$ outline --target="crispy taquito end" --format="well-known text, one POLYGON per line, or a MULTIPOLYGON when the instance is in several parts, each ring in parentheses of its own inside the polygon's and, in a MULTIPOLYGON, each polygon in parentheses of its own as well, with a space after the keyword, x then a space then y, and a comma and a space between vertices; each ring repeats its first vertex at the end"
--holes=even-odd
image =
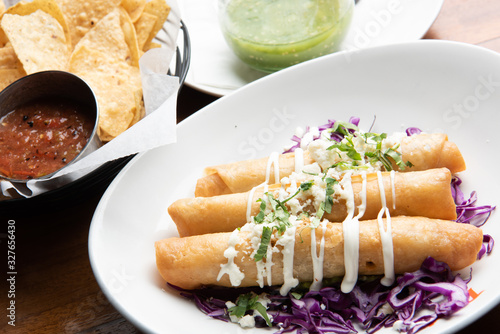
MULTIPOLYGON (((447 263, 452 270, 460 270, 474 263, 482 244, 482 230, 472 225, 419 217, 392 217, 392 231, 395 273, 400 274, 417 270, 427 257, 447 263)), ((157 268, 164 280, 176 286, 186 289, 194 289, 206 286, 217 286, 232 287, 227 273, 217 280, 218 275, 222 265, 229 261, 224 256, 231 233, 217 233, 181 238, 170 238, 155 242, 157 268)), ((377 220, 371 220, 360 224, 359 245, 359 275, 382 275, 384 271, 382 248, 377 220)), ((302 282, 313 281, 313 267, 311 253, 311 233, 315 230, 316 246, 319 251, 323 230, 320 228, 313 230, 309 227, 297 228, 296 234, 293 265, 293 276, 302 282)), ((324 259, 323 268, 325 278, 344 276, 344 242, 341 224, 328 223, 325 233, 324 259)), ((245 238, 245 232, 239 232, 239 243, 236 247, 237 254, 233 261, 245 275, 239 286, 258 286, 256 261, 250 256, 252 252, 251 241, 245 238)), ((272 259, 273 265, 271 271, 273 285, 280 285, 284 283, 283 268, 283 253, 279 251, 273 253, 272 259)))
MULTIPOLYGON (((451 189, 451 172, 446 168, 435 168, 421 171, 402 173, 395 172, 393 181, 389 172, 382 172, 383 188, 385 194, 386 204, 391 216, 420 216, 448 220, 453 220, 457 219, 456 208, 451 189)), ((382 208, 382 201, 377 174, 369 172, 366 176, 366 209, 360 220, 375 219, 382 208)), ((329 220, 335 222, 343 221, 347 216, 347 208, 345 199, 339 199, 331 213, 324 215, 329 220)), ((361 196, 362 192, 362 175, 356 175, 351 178, 356 208, 353 214, 358 215, 358 207, 362 202, 361 196)))
MULTIPOLYGON (((222 165, 209 167, 205 168, 204 177, 198 179, 195 190, 195 197, 207 197, 233 193, 238 193, 248 191, 255 186, 263 183, 266 179, 266 172, 268 161, 268 157, 259 159, 240 161, 222 165)), ((279 161, 280 177, 288 176, 295 171, 295 152, 284 154, 279 155, 279 161)), ((281 180, 275 180, 273 165, 270 170, 270 175, 269 184, 277 183, 281 180)), ((305 166, 314 162, 306 151, 303 158, 305 166)))
MULTIPOLYGON (((234 193, 209 197, 200 197, 180 199, 171 204, 168 208, 168 213, 176 225, 180 237, 210 233, 225 232, 229 232, 246 224, 246 214, 249 192, 243 193, 234 193)), ((251 201, 251 212, 253 216, 259 212, 259 203, 256 201, 263 196, 263 189, 258 189, 254 194, 251 201)), ((280 188, 280 184, 275 184, 268 187, 268 191, 272 192, 280 188)))
POLYGON ((431 134, 423 134, 415 135, 403 138, 401 143, 402 157, 404 161, 410 161, 414 167, 408 169, 414 171, 424 170, 432 168, 447 167, 453 174, 466 170, 466 165, 464 159, 456 144, 448 140, 448 135, 440 133, 435 133, 431 134))
MULTIPOLYGON (((432 218, 452 220, 456 219, 456 208, 451 191, 451 172, 445 168, 440 168, 416 172, 394 173, 394 199, 393 194, 392 179, 389 172, 382 172, 382 179, 387 207, 391 215, 422 216, 432 218)), ((247 221, 246 213, 250 192, 207 197, 201 197, 182 199, 178 200, 169 206, 168 211, 176 226, 181 237, 201 234, 221 232, 229 232, 244 225, 247 221)), ((382 202, 377 174, 369 172, 366 176, 366 210, 361 220, 375 219, 382 208, 382 202)), ((325 218, 334 222, 342 222, 347 216, 346 200, 334 193, 335 200, 330 214, 326 213, 325 218)), ((352 177, 352 184, 356 209, 355 214, 358 214, 357 208, 362 202, 362 178, 359 174, 352 177)), ((256 190, 250 202, 251 206, 251 216, 258 215, 260 203, 256 201, 263 196, 263 187, 256 190)), ((269 190, 279 189, 279 185, 272 185, 269 190)))
MULTIPOLYGON (((266 178, 266 169, 268 161, 268 157, 260 159, 242 161, 211 167, 207 167, 202 178, 198 179, 195 191, 195 196, 207 197, 248 191, 252 188, 264 182, 266 178)), ((405 162, 410 161, 414 167, 403 169, 404 172, 422 170, 445 167, 449 169, 452 174, 465 170, 466 166, 462 155, 456 144, 449 141, 446 134, 437 133, 433 134, 419 134, 403 138, 401 143, 402 157, 405 162)), ((280 173, 280 178, 288 176, 295 170, 295 152, 280 155, 279 163, 280 173)), ((308 151, 304 151, 304 165, 310 164, 314 162, 308 151)), ((270 184, 280 182, 274 179, 274 174, 271 169, 270 184)), ((394 170, 399 168, 394 164, 394 170)))

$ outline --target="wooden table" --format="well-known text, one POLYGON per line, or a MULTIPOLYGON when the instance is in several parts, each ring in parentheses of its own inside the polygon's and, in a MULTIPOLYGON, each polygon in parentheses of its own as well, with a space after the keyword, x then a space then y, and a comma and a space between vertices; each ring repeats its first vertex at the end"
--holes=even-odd
MULTIPOLYGON (((87 246, 89 226, 94 211, 104 190, 96 189, 87 200, 75 203, 67 208, 47 208, 38 212, 30 212, 28 206, 23 212, 9 213, 0 212, 2 227, 0 234, 2 249, 2 274, 0 332, 25 333, 137 333, 136 328, 119 314, 104 296, 96 282, 89 263, 87 246), (9 288, 6 284, 6 241, 8 220, 15 220, 16 255, 15 306, 15 327, 8 325, 7 300, 6 296, 9 288)), ((500 0, 445 0, 441 13, 425 37, 427 38, 459 41, 480 45, 500 53, 500 0)), ((179 120, 183 119, 216 99, 185 86, 181 92, 178 100, 179 120)), ((500 306, 497 306, 480 319, 458 333, 488 333, 497 328, 500 315, 500 306)))

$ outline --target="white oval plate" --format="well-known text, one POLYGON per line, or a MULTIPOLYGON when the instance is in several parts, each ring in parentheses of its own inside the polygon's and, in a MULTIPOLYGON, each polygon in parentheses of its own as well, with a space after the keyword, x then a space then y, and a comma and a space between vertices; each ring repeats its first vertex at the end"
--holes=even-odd
MULTIPOLYGON (((185 0, 180 2, 182 17, 189 30, 191 40, 192 52, 190 67, 186 79, 186 84, 203 92, 217 96, 223 96, 265 75, 261 72, 252 69, 237 58, 228 47, 218 26, 217 11, 217 0, 185 0)), ((356 5, 351 28, 341 49, 346 50, 363 49, 369 47, 394 43, 414 41, 423 37, 436 18, 443 4, 443 0, 360 0, 356 5)))
MULTIPOLYGON (((492 185, 497 176, 493 169, 500 165, 498 126, 500 122, 500 55, 482 48, 453 42, 425 40, 409 43, 371 48, 352 53, 338 53, 289 68, 252 83, 204 108, 178 125, 178 139, 176 143, 141 154, 132 160, 110 185, 98 206, 92 221, 89 237, 89 252, 91 264, 98 283, 112 304, 128 319, 143 331, 161 333, 206 333, 210 334, 233 333, 265 333, 263 329, 243 330, 237 325, 211 319, 199 311, 194 304, 167 288, 156 270, 154 245, 155 240, 178 235, 175 226, 167 214, 167 207, 176 199, 193 196, 195 182, 205 166, 227 162, 265 156, 287 144, 297 126, 322 125, 329 119, 348 120, 350 116, 360 116, 362 129, 368 130, 375 116, 374 132, 398 132, 409 126, 419 127, 427 132, 444 131, 460 147, 469 168, 462 173, 465 194, 477 189, 480 204, 500 204, 500 192, 492 185)), ((492 254, 473 265, 473 277, 470 287, 481 295, 449 320, 440 320, 421 333, 448 333, 459 329, 477 319, 500 301, 497 269, 500 263, 500 251, 494 250, 492 254)), ((500 240, 500 217, 495 212, 484 227, 485 232, 500 240)))

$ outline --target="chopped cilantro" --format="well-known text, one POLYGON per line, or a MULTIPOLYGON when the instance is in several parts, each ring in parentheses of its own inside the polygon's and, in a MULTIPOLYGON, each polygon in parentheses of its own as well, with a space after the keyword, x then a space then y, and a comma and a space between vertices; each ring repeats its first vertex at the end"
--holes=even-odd
POLYGON ((330 213, 332 209, 333 205, 333 197, 334 191, 333 186, 339 182, 335 179, 330 177, 326 177, 325 180, 326 184, 325 199, 320 205, 317 211, 315 217, 311 221, 311 228, 317 228, 325 212, 330 213))
POLYGON ((333 186, 339 181, 333 178, 330 177, 326 178, 326 192, 324 210, 325 212, 330 213, 333 205, 333 199, 332 194, 333 196, 334 192, 333 186))
POLYGON ((334 125, 330 131, 339 133, 345 136, 349 135, 350 134, 349 130, 352 130, 357 131, 358 129, 358 127, 351 123, 340 121, 336 121, 334 124, 334 125))
POLYGON ((300 190, 305 191, 309 190, 313 185, 315 183, 312 181, 309 181, 301 183, 300 188, 300 190))
POLYGON ((371 142, 376 144, 376 150, 373 152, 366 152, 364 157, 370 158, 371 163, 378 161, 380 161, 384 167, 387 172, 393 170, 393 165, 392 160, 402 171, 407 167, 412 167, 411 162, 404 162, 402 159, 402 155, 395 150, 399 147, 389 148, 382 152, 382 141, 387 138, 387 134, 364 133, 365 141, 367 143, 371 142))
POLYGON ((263 228, 260 245, 255 255, 254 256, 254 260, 257 262, 267 257, 267 250, 270 243, 273 229, 270 227, 264 226, 263 228))
POLYGON ((249 311, 256 310, 264 319, 269 327, 272 327, 272 323, 270 319, 266 309, 263 304, 258 301, 259 296, 253 292, 248 293, 240 295, 236 301, 235 306, 228 308, 229 314, 238 318, 242 318, 249 311))
POLYGON ((348 136, 347 136, 343 139, 346 139, 347 143, 343 142, 336 144, 334 144, 327 148, 327 150, 331 150, 335 148, 342 152, 345 152, 347 156, 353 160, 361 160, 361 154, 355 149, 354 144, 352 141, 352 135, 348 136))
POLYGON ((266 202, 261 199, 256 200, 261 202, 260 206, 260 210, 258 214, 254 217, 254 221, 257 223, 261 223, 264 221, 266 206, 267 208, 266 202))

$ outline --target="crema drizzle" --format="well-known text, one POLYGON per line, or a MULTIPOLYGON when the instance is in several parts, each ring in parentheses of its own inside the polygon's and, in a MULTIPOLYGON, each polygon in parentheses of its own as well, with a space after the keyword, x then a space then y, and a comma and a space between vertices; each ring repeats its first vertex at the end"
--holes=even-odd
POLYGON ((225 264, 221 264, 221 268, 218 275, 217 280, 218 282, 224 274, 228 274, 232 286, 239 286, 245 275, 234 262, 235 257, 237 256, 238 252, 235 247, 239 242, 238 230, 236 228, 232 233, 229 239, 228 244, 228 248, 225 250, 224 255, 229 261, 225 264))
POLYGON ((283 274, 284 282, 280 290, 280 294, 283 296, 287 295, 290 290, 299 284, 299 281, 293 275, 294 258, 295 238, 296 228, 297 227, 293 226, 286 229, 284 235, 279 239, 277 243, 283 246, 282 252, 283 256, 283 274))
POLYGON ((280 178, 279 156, 279 152, 272 152, 269 157, 267 163, 266 169, 265 182, 252 188, 249 192, 247 200, 246 221, 251 223, 251 215, 253 200, 254 195, 257 188, 263 187, 263 193, 266 193, 268 190, 270 179, 271 173, 271 169, 273 166, 275 182, 279 182, 280 178))
POLYGON ((274 181, 275 183, 279 182, 280 178, 279 157, 279 153, 277 152, 272 152, 269 157, 268 159, 266 171, 266 175, 265 184, 269 184, 270 180, 271 171, 271 167, 274 167, 274 181))
MULTIPOLYGON (((354 216, 356 208, 352 183, 352 172, 347 172, 340 182, 346 202, 347 212, 347 217, 342 223, 344 243, 344 257, 345 275, 342 281, 341 290, 345 293, 352 291, 358 279, 359 265, 359 221, 364 215, 367 205, 367 179, 366 172, 362 171, 361 175, 362 179, 362 187, 360 195, 361 202, 358 207, 358 214, 354 216)), ((283 276, 284 282, 280 290, 281 295, 285 295, 300 282, 293 275, 293 268, 296 226, 292 226, 286 229, 282 237, 278 239, 274 247, 268 247, 265 261, 257 261, 257 281, 262 288, 264 284, 264 277, 267 277, 267 284, 272 286, 272 254, 278 245, 282 246, 283 262, 283 276)), ((381 282, 385 285, 390 285, 395 281, 394 264, 394 256, 390 213, 387 204, 382 175, 378 170, 377 176, 382 208, 377 217, 384 262, 384 276, 381 282), (386 218, 385 227, 383 218, 384 214, 386 218)), ((313 228, 311 232, 311 253, 313 268, 313 281, 310 289, 314 291, 321 289, 323 276, 325 245, 325 235, 328 223, 324 219, 321 223, 322 231, 322 236, 319 246, 319 253, 317 247, 316 232, 313 228)), ((231 285, 236 286, 240 284, 244 275, 233 261, 237 253, 235 246, 239 242, 236 229, 231 236, 228 248, 224 254, 228 261, 226 265, 221 265, 218 280, 226 273, 230 276, 231 285)), ((265 182, 251 189, 248 196, 246 217, 247 222, 251 222, 251 211, 256 188, 263 187, 264 193, 268 191, 272 167, 274 171, 275 182, 279 182, 280 178, 279 165, 279 155, 276 151, 268 157, 265 182)), ((302 148, 297 148, 295 152, 295 172, 300 173, 304 166, 304 156, 302 148)), ((396 208, 395 171, 390 171, 390 178, 392 197, 392 208, 396 208)))
POLYGON ((321 222, 322 230, 322 237, 320 242, 320 246, 319 255, 317 254, 316 243, 316 236, 315 229, 312 229, 311 234, 311 253, 313 268, 313 281, 310 287, 310 291, 319 291, 322 286, 323 274, 324 257, 325 241, 325 234, 327 226, 327 221, 325 220, 321 222))
MULTIPOLYGON (((382 285, 388 286, 392 285, 395 279, 394 266, 394 256, 392 235, 391 218, 389 211, 386 205, 386 200, 385 193, 382 176, 380 171, 377 171, 377 175, 381 201, 382 207, 377 217, 379 230, 382 246, 384 265, 384 276, 381 281, 382 285), (385 213, 386 219, 386 228, 384 228, 384 224, 383 217, 385 213)), ((395 197, 393 194, 393 202, 395 202, 395 197)), ((394 190, 393 183, 391 178, 391 183, 394 190)), ((395 193, 395 189, 393 193, 395 193)))
POLYGON ((345 190, 348 195, 346 199, 346 203, 348 214, 347 218, 342 222, 344 243, 344 260, 345 274, 341 284, 341 291, 348 294, 354 287, 357 281, 359 266, 359 219, 364 215, 366 208, 366 173, 362 172, 362 178, 361 203, 358 207, 358 215, 354 216, 355 205, 352 184, 351 173, 346 174, 342 180, 345 190))

